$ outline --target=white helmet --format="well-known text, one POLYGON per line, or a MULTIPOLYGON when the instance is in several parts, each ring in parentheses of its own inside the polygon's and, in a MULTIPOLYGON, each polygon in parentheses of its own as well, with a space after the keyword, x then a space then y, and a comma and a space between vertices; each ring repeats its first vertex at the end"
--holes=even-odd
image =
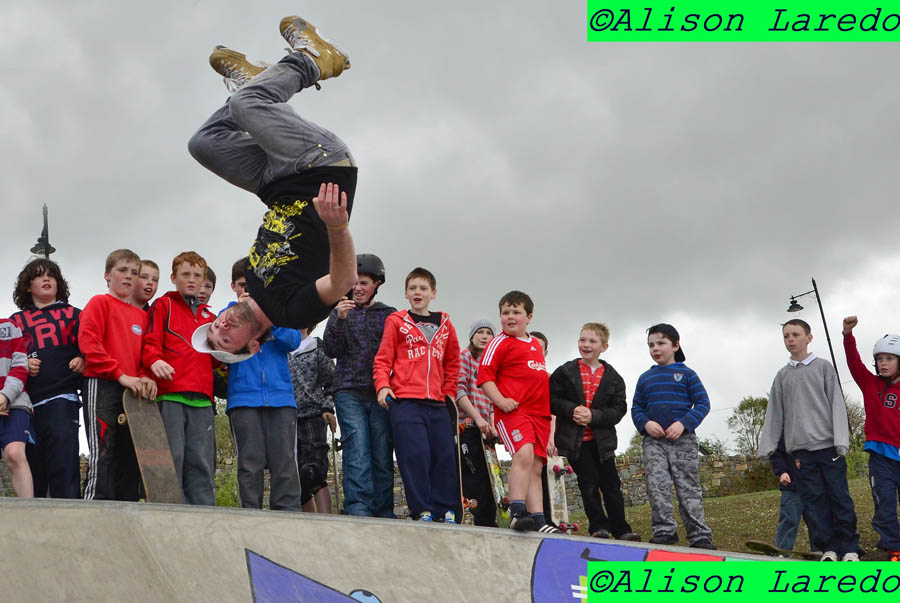
POLYGON ((900 357, 900 336, 893 334, 886 334, 883 338, 879 339, 874 346, 873 352, 873 356, 877 356, 879 354, 892 354, 900 357))

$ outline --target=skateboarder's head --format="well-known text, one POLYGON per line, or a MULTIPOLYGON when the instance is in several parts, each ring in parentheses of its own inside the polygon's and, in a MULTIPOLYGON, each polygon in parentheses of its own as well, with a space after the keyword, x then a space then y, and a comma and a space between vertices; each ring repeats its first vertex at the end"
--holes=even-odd
POLYGON ((208 353, 223 363, 237 363, 249 358, 258 351, 261 344, 268 336, 270 329, 264 326, 255 315, 247 301, 241 301, 227 308, 212 322, 199 327, 193 332, 192 343, 195 350, 204 353, 208 353))

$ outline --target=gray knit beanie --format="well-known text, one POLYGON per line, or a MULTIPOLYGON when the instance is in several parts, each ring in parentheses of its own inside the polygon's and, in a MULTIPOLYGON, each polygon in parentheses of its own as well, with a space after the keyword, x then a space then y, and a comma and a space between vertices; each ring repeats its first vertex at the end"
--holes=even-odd
POLYGON ((486 319, 480 319, 471 324, 469 331, 469 336, 468 340, 471 342, 472 338, 477 331, 482 328, 487 328, 491 331, 492 335, 496 333, 496 328, 490 320, 486 319))

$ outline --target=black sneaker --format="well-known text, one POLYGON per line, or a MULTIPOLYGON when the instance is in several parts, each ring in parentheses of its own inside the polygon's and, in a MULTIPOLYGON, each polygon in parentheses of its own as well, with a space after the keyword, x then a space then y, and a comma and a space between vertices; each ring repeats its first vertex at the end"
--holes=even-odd
POLYGON ((619 540, 625 541, 640 542, 642 537, 636 533, 632 532, 627 532, 616 538, 619 540))
POLYGON ((535 520, 526 512, 521 512, 523 513, 516 514, 511 517, 510 524, 510 529, 522 532, 535 530, 535 520))
POLYGON ((711 540, 706 538, 702 538, 690 544, 690 548, 702 549, 709 550, 717 550, 717 547, 713 544, 711 540))
POLYGON ((563 534, 564 532, 552 524, 547 523, 536 529, 536 531, 540 533, 559 534, 563 534))
POLYGON ((653 544, 670 545, 677 544, 678 540, 677 534, 667 534, 662 533, 658 534, 654 534, 650 539, 649 542, 653 544))
POLYGON ((604 539, 611 539, 611 534, 608 530, 600 528, 590 535, 595 538, 604 539))

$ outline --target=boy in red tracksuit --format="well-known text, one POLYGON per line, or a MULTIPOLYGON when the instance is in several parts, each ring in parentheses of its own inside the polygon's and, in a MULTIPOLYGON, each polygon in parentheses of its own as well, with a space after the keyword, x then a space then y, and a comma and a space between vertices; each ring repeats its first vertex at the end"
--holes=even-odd
POLYGON ((519 291, 510 291, 499 300, 500 315, 503 332, 492 340, 482 355, 478 373, 478 383, 495 407, 494 421, 496 430, 512 458, 509 475, 510 511, 510 528, 519 531, 533 530, 545 533, 561 533, 553 524, 547 523, 544 515, 541 478, 547 459, 547 448, 551 423, 549 379, 541 346, 536 338, 527 333, 527 327, 532 318, 534 305, 529 295, 519 291))
POLYGON ((423 268, 415 268, 405 279, 405 296, 410 303, 410 310, 397 311, 387 317, 380 346, 374 361, 373 374, 378 403, 389 411, 398 466, 402 477, 410 516, 425 521, 442 520, 453 525, 463 520, 453 512, 459 505, 459 481, 456 464, 456 448, 452 435, 452 427, 446 405, 452 404, 456 393, 460 362, 460 348, 457 334, 446 313, 429 311, 429 305, 436 295, 436 279, 431 272, 423 268))
POLYGON ((197 300, 207 272, 206 261, 194 251, 180 253, 173 259, 171 279, 176 289, 157 299, 151 306, 142 352, 142 365, 156 378, 159 394, 157 398, 185 504, 215 506, 215 439, 213 399, 213 356, 194 351, 191 341, 192 334, 200 326, 215 320, 207 305, 197 300))
POLYGON ((156 396, 156 384, 141 367, 141 345, 148 314, 131 303, 131 296, 138 280, 141 260, 132 250, 122 249, 111 252, 107 258, 104 277, 108 285, 108 293, 94 296, 81 312, 78 337, 79 348, 86 362, 82 388, 84 417, 89 449, 89 461, 84 493, 84 499, 138 501, 140 477, 129 428, 118 424, 118 416, 123 413, 122 396, 126 388, 136 395, 152 399, 156 396))

